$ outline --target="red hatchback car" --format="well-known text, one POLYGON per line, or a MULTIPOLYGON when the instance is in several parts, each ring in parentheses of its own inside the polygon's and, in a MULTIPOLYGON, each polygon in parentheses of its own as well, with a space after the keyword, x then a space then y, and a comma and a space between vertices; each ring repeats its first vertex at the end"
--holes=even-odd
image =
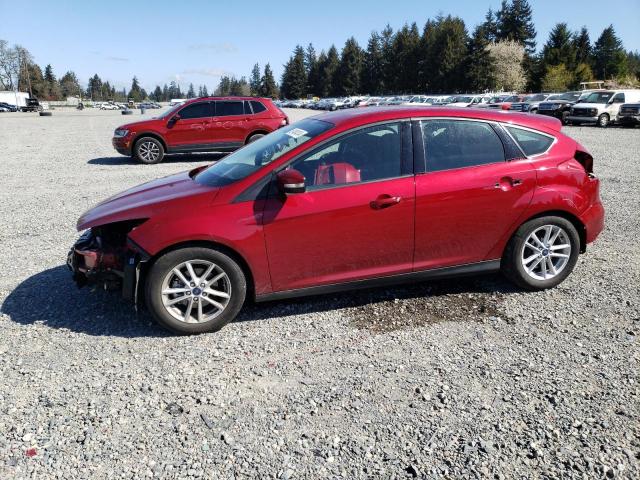
POLYGON ((233 153, 213 165, 147 183, 114 196, 83 214, 76 226, 86 231, 70 251, 68 263, 78 284, 93 282, 122 290, 124 296, 135 301, 143 298, 158 322, 177 333, 194 333, 217 330, 236 317, 246 298, 262 301, 364 287, 502 270, 507 277, 525 289, 545 289, 559 284, 570 274, 579 256, 603 229, 604 211, 599 196, 599 182, 592 172, 592 157, 580 144, 560 132, 560 121, 547 117, 490 110, 425 107, 384 107, 323 114, 281 128, 233 153))
POLYGON ((157 117, 120 126, 115 130, 112 142, 115 149, 121 154, 134 157, 143 163, 152 164, 161 162, 166 153, 219 152, 229 152, 258 139, 271 132, 289 123, 287 116, 268 99, 251 97, 208 97, 194 99, 176 106, 157 117))

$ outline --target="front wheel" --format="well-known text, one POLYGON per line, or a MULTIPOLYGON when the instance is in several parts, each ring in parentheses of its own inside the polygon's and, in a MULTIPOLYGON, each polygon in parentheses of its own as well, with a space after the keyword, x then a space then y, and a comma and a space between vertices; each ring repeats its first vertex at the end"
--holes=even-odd
POLYGON ((134 156, 141 162, 147 164, 156 164, 162 161, 165 153, 162 143, 156 139, 151 137, 143 137, 136 142, 134 148, 134 156))
POLYGON ((502 259, 501 268, 506 277, 521 287, 530 290, 541 290, 555 287, 567 278, 576 264, 580 249, 580 241, 578 233, 572 223, 565 218, 552 216, 548 216, 531 220, 520 227, 509 242, 502 259))
POLYGON ((217 331, 236 317, 244 302, 246 294, 246 280, 242 270, 236 262, 228 256, 216 250, 197 247, 175 250, 162 256, 152 265, 146 284, 146 302, 152 314, 161 325, 177 334, 192 334, 217 331))
POLYGON ((602 113, 598 118, 597 125, 602 128, 604 128, 608 126, 609 122, 609 115, 605 113, 602 113))

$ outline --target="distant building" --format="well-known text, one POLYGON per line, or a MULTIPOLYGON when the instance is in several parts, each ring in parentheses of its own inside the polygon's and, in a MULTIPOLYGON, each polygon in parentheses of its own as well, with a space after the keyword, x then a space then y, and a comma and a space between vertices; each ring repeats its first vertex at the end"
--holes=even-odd
POLYGON ((2 102, 18 106, 19 107, 26 106, 27 100, 30 96, 29 93, 25 92, 3 91, 0 91, 0 102, 2 102))

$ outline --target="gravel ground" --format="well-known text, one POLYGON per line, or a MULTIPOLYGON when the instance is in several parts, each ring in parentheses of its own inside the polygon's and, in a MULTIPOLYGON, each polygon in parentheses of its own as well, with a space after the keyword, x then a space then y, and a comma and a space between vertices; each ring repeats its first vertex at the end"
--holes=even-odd
MULTIPOLYGON (((49 119, 30 114, 0 114, 3 171, 0 195, 0 479, 9 478, 350 478, 638 478, 640 474, 640 410, 638 379, 640 316, 640 193, 640 130, 575 127, 567 131, 593 152, 607 212, 607 230, 580 260, 573 275, 557 289, 538 293, 522 293, 498 276, 442 282, 251 306, 219 333, 186 338, 170 336, 152 323, 146 312, 136 313, 115 295, 76 289, 63 262, 77 234, 73 229, 78 216, 95 202, 129 186, 215 160, 215 155, 176 157, 156 166, 137 165, 118 155, 110 147, 111 131, 126 119, 117 112, 86 111, 56 111, 49 119)), ((308 114, 294 110, 292 117, 308 114)))

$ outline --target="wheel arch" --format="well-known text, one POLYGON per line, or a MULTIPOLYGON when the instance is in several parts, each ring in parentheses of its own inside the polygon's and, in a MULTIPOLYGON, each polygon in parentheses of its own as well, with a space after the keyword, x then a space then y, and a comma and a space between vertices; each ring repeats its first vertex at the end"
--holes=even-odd
POLYGON ((252 131, 247 135, 244 141, 245 144, 247 144, 249 140, 253 135, 260 134, 267 135, 272 132, 264 128, 260 128, 252 131))
MULTIPOLYGON (((548 210, 539 212, 532 215, 520 222, 519 223, 509 237, 509 239, 513 237, 519 228, 526 223, 535 219, 548 216, 554 216, 566 219, 572 223, 578 233, 580 241, 580 253, 585 253, 587 244, 586 237, 586 227, 578 217, 569 211, 555 209, 557 210, 548 210)), ((506 249, 506 244, 504 249, 506 249)))
POLYGON ((137 134, 134 140, 133 139, 132 153, 134 153, 135 147, 140 140, 146 137, 150 137, 155 139, 159 141, 162 145, 165 151, 166 154, 167 150, 167 145, 162 136, 154 132, 142 132, 144 133, 137 134))
POLYGON ((207 248, 216 250, 228 256, 238 264, 245 275, 247 286, 247 298, 255 298, 255 287, 254 276, 249 264, 243 256, 235 250, 221 243, 209 240, 191 240, 176 243, 166 247, 151 256, 149 260, 145 262, 143 274, 140 279, 142 285, 146 280, 146 275, 148 271, 159 258, 169 252, 185 248, 207 248))

